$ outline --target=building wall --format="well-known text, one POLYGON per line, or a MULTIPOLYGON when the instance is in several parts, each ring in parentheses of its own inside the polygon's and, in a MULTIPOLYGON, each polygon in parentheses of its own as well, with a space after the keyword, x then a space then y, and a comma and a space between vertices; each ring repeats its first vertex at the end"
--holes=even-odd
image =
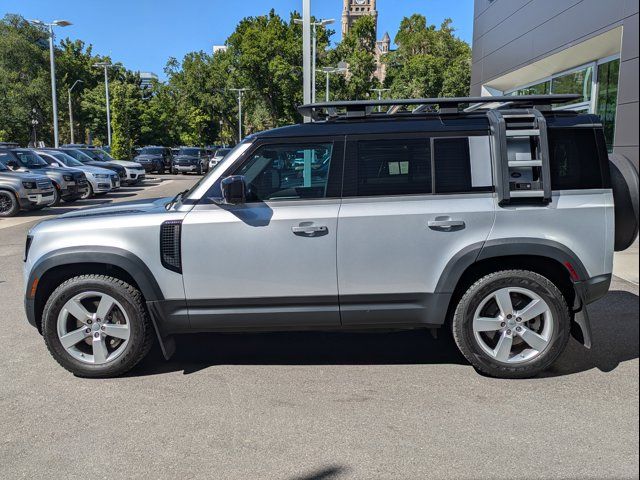
POLYGON ((471 91, 473 95, 487 94, 485 86, 493 80, 614 29, 622 27, 622 34, 620 54, 620 71, 616 125, 614 144, 615 151, 626 155, 638 165, 639 96, 638 91, 638 0, 475 0, 474 16, 473 57, 471 91))

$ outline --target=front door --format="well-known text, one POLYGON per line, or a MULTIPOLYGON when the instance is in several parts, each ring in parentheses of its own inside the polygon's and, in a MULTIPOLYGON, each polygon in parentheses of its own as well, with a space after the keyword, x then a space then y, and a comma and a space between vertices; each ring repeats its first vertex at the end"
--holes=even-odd
POLYGON ((492 190, 491 155, 488 136, 431 138, 425 134, 407 135, 349 137, 345 162, 344 197, 339 216, 338 254, 339 292, 343 325, 396 325, 439 324, 443 322, 451 291, 437 287, 447 265, 457 255, 471 247, 480 245, 488 238, 494 219, 494 203, 492 190))
POLYGON ((332 193, 334 183, 339 185, 340 172, 332 171, 342 160, 342 142, 324 141, 264 143, 252 148, 239 166, 226 174, 244 175, 248 186, 247 204, 234 206, 203 200, 184 219, 182 237, 184 283, 192 329, 209 330, 254 328, 261 329, 298 328, 340 325, 338 301, 336 260, 337 218, 340 205, 339 195, 332 193))

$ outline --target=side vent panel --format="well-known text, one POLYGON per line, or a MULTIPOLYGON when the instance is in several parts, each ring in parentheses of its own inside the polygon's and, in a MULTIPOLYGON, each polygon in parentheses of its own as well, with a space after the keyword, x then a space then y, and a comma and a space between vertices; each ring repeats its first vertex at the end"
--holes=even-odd
POLYGON ((181 233, 182 221, 180 220, 165 221, 161 226, 160 235, 160 252, 162 265, 169 270, 179 273, 182 273, 181 251, 181 233))

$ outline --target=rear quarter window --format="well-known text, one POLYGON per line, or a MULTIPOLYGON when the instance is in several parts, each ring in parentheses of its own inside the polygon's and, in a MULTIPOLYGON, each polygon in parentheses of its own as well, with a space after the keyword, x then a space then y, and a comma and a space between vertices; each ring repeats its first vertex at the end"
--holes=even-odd
POLYGON ((605 170, 606 154, 604 160, 597 139, 597 131, 591 128, 550 128, 548 132, 551 178, 551 185, 553 190, 575 190, 608 188, 608 176, 605 170))

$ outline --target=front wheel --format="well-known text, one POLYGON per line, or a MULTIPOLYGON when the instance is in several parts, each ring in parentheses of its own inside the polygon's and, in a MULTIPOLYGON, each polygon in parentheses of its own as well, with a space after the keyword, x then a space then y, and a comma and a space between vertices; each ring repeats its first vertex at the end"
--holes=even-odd
POLYGON ((88 189, 82 194, 81 199, 84 200, 91 198, 94 196, 94 192, 93 188, 91 184, 89 184, 88 189))
POLYGON ((527 378, 535 376, 548 368, 564 350, 569 338, 571 318, 565 298, 556 286, 545 277, 530 271, 513 270, 494 273, 482 278, 469 288, 458 304, 453 317, 453 334, 460 351, 476 369, 491 376, 503 378, 527 378))
POLYGON ((45 342, 51 354, 60 365, 77 376, 94 378, 119 376, 130 370, 148 353, 153 341, 153 331, 140 292, 130 285, 116 278, 98 275, 85 275, 70 279, 63 283, 52 293, 44 308, 42 329, 45 342))
POLYGON ((15 195, 11 192, 4 190, 0 190, 0 217, 13 217, 19 212, 20 208, 18 201, 15 195))

